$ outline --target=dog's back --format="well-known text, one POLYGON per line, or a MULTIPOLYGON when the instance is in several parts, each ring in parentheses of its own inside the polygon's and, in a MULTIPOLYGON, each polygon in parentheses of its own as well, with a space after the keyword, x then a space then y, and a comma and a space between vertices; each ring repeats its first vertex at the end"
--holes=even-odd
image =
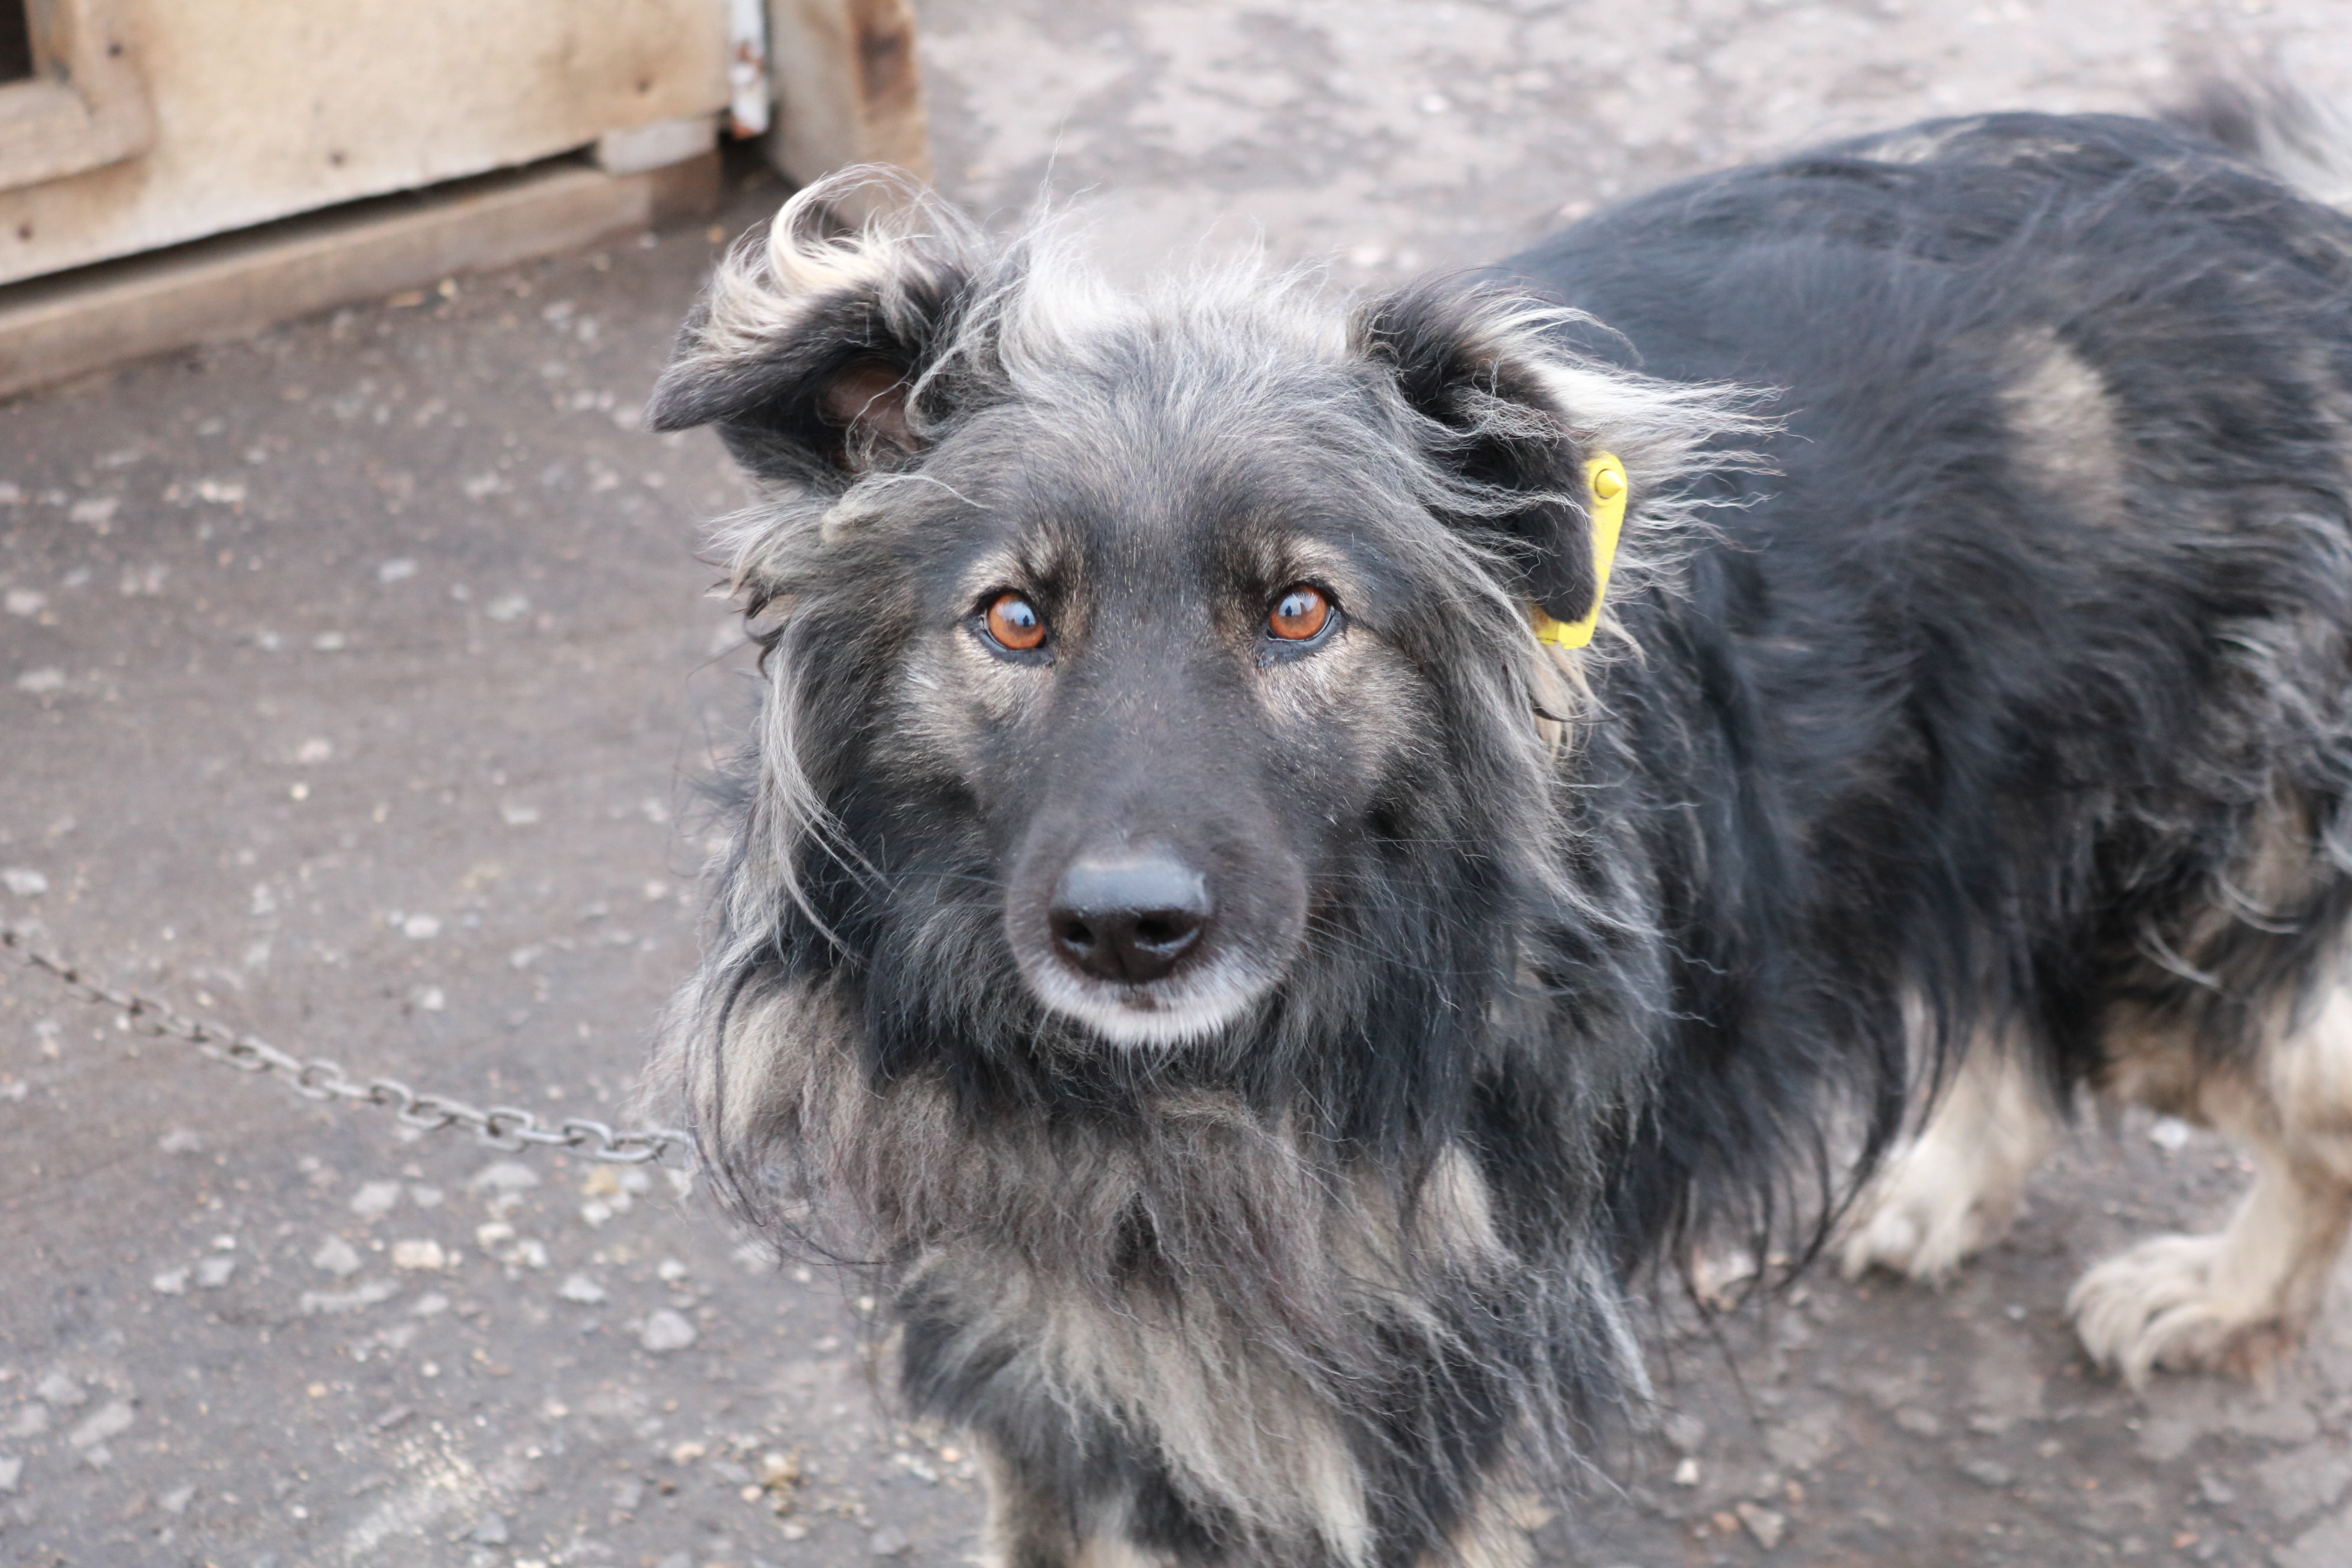
MULTIPOLYGON (((1785 388, 1774 467, 1691 565, 1689 600, 1629 609, 1633 637, 1674 647, 1684 694, 1658 704, 1655 664, 1635 675, 1630 747, 1708 774, 1698 796, 1734 806, 1707 873, 1691 878, 1685 988, 1697 1035, 1736 1016, 1748 1034, 1875 1027, 1916 1060, 1965 1052, 1944 1122, 1908 1146, 1847 1234, 1846 1260, 1937 1277, 1998 1232, 2070 1086, 2080 1081, 2217 1123, 2255 1142, 2274 1172, 2229 1240, 2146 1247, 2089 1276, 2074 1303, 2092 1352, 2128 1371, 2258 1361, 2299 1333, 2344 1226, 2352 1043, 2336 1015, 2352 889, 2352 223, 2194 132, 2137 120, 2006 115, 1935 123, 1670 189, 1578 226, 1510 264, 1612 328, 1589 344, 1675 378, 1741 380, 1785 388)), ((1685 1049, 1727 1089, 1661 1122, 1665 1179, 1628 1203, 1631 1230, 1648 1237, 1719 1162, 1733 1189, 1752 1173, 1740 1108, 1775 1100, 1769 1077, 1822 1051, 1720 1052, 1704 1038, 1685 1049)), ((2312 121, 2278 123, 2289 100, 2207 99, 2200 129, 2323 167, 2312 121)))

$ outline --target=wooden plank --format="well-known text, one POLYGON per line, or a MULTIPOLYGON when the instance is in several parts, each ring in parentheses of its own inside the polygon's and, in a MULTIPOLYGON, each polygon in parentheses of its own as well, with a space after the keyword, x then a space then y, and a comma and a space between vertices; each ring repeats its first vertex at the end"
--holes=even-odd
POLYGON ((724 111, 731 92, 726 0, 38 0, 35 16, 73 20, 75 37, 96 40, 100 20, 116 33, 67 84, 100 110, 94 68, 136 74, 157 130, 146 151, 69 175, 0 191, 0 282, 17 281, 365 199, 532 163, 652 121, 724 111))
POLYGON ((275 322, 434 282, 457 272, 492 268, 576 247, 717 205, 719 162, 715 153, 665 169, 616 177, 572 158, 405 195, 379 198, 143 257, 0 288, 0 397, 147 354, 250 334, 275 322))
POLYGON ((916 22, 909 0, 769 0, 771 71, 778 97, 777 118, 764 142, 771 162, 795 183, 803 184, 846 165, 867 163, 891 163, 928 181, 931 174, 927 111, 916 53, 916 22))

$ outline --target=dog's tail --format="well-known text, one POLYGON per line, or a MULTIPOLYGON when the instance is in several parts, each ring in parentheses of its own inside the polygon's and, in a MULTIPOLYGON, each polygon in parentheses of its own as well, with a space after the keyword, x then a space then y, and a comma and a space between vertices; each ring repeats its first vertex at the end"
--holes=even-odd
POLYGON ((2210 139, 2318 201, 2352 212, 2352 122, 2339 110, 2295 84, 2281 68, 2272 66, 2206 71, 2192 79, 2186 97, 2165 109, 2161 118, 2210 139))

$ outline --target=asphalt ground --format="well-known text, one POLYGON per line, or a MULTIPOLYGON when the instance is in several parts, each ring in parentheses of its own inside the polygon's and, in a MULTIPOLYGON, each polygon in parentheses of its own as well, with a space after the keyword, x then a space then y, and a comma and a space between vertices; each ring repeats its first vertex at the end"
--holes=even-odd
MULTIPOLYGON (((715 243, 772 211, 782 189, 742 169, 722 219, 483 277, 0 404, 0 910, 93 969, 289 1048, 472 1102, 610 1120, 620 1114, 655 1016, 694 955, 698 778, 750 707, 750 659, 695 551, 703 523, 745 499, 708 436, 649 437, 635 417, 715 243)), ((869 1383, 859 1284, 748 1246, 669 1177, 402 1129, 383 1111, 310 1102, 69 999, 45 977, 0 962, 0 1563, 34 1564, 608 1564, 666 1568, 967 1560, 979 1514, 975 1478, 955 1435, 909 1426, 869 1383)), ((1118 271, 1245 244, 1358 289, 1490 258, 1613 198, 1697 169, 1938 112, 2003 107, 2129 110, 2162 90, 2179 59, 2277 46, 2313 85, 2352 105, 2352 17, 2336 0, 2259 5, 1485 4, 935 4, 920 6, 942 187, 996 222, 1076 207, 1118 271)), ((1822 1276, 1708 1332, 1662 1309, 1653 1340, 1670 1420, 1553 1510, 1538 1538, 1548 1564, 2207 1563, 2340 1568, 2352 1555, 2352 1294, 2268 1389, 2176 1377, 2137 1397, 2084 1367, 2060 1311, 2081 1267, 2155 1229, 2213 1226, 2244 1185, 2244 1167, 2213 1139, 2130 1119, 2085 1128, 2039 1178, 2022 1226, 1945 1292, 1822 1276)))

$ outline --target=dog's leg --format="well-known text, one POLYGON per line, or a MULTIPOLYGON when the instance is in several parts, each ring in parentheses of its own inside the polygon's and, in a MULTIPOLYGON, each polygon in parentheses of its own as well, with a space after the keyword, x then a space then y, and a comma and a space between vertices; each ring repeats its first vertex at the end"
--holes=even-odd
POLYGON ((1926 1282, 1942 1281, 1968 1257, 2004 1235, 2017 1212, 2027 1177, 2055 1143, 2060 1124, 2019 1053, 1989 1040, 1976 1041, 1922 1130, 1897 1148, 1858 1201, 1841 1232, 1838 1245, 1844 1270, 1851 1278, 1876 1265, 1926 1282))
POLYGON ((2088 1270, 2070 1294, 2069 1306, 2086 1352, 2137 1385, 2152 1369, 2222 1370, 2259 1376, 2299 1342, 2321 1301, 2328 1274, 2352 1222, 2352 984, 2338 984, 2307 1022, 2272 1039, 2248 1068, 2210 1071, 2195 1085, 2195 1109, 2201 1120, 2249 1144, 2257 1163, 2256 1181, 2226 1229, 2217 1235, 2158 1237, 2088 1270))
POLYGON ((1534 1568, 1537 1560, 1531 1531, 1550 1516, 1535 1494, 1496 1479, 1486 1486, 1443 1554, 1421 1558, 1421 1568, 1534 1568))
POLYGON ((2339 1179, 2257 1143, 2258 1179, 2227 1229, 2218 1235, 2158 1237, 2086 1271, 2070 1294, 2068 1305, 2086 1352, 2137 1386, 2155 1367, 2259 1374, 2297 1342, 2318 1304, 2326 1276, 2352 1215, 2352 1189, 2339 1179))
POLYGON ((974 1446, 984 1482, 987 1507, 981 1559, 983 1568, 1076 1568, 1078 1554, 1075 1521, 1062 1500, 1032 1485, 995 1445, 974 1436, 974 1446))
POLYGON ((986 1489, 987 1509, 980 1559, 982 1568, 1173 1568, 1164 1555, 1138 1547, 1117 1532, 1105 1532, 1097 1521, 1083 1521, 1074 1516, 1067 1500, 1034 1483, 992 1443, 975 1436, 974 1445, 986 1489))

